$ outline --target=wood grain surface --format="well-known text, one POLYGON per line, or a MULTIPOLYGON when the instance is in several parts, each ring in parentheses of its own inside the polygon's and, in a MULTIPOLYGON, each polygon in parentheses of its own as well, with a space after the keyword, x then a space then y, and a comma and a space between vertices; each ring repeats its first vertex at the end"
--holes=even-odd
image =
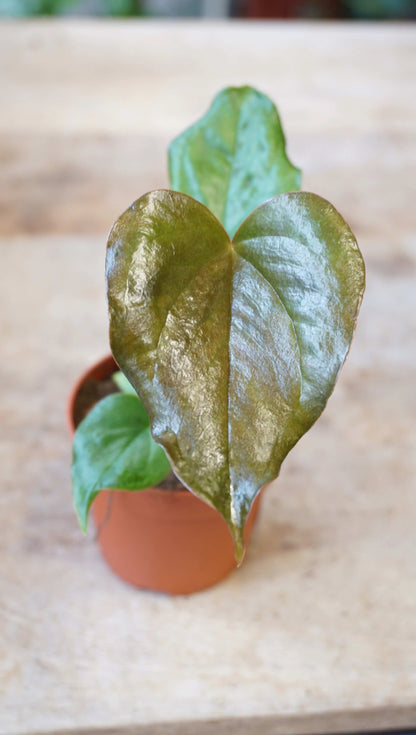
POLYGON ((0 464, 0 732, 9 735, 62 732, 131 735, 135 733, 265 733, 269 735, 351 731, 416 726, 416 656, 415 329, 416 217, 414 177, 416 159, 415 26, 255 23, 44 21, 0 24, 0 243, 1 425, 0 464), (280 108, 292 161, 304 170, 303 188, 327 197, 352 225, 367 263, 367 290, 352 351, 324 415, 286 460, 279 479, 268 491, 244 567, 218 586, 195 596, 175 599, 129 588, 112 575, 101 559, 92 536, 81 536, 71 502, 69 468, 71 451, 64 420, 66 397, 80 371, 109 351, 103 273, 106 234, 115 218, 144 191, 167 185, 166 147, 170 139, 204 112, 216 91, 225 85, 251 83, 270 95, 280 108))

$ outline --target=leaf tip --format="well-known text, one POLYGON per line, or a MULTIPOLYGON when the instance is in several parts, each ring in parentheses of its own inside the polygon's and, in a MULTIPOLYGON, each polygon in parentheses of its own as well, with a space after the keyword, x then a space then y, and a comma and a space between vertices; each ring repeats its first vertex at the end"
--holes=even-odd
POLYGON ((245 554, 244 529, 237 525, 230 524, 229 528, 232 536, 234 547, 234 554, 237 564, 237 568, 241 566, 245 556, 245 554))
POLYGON ((86 513, 82 512, 79 508, 76 507, 76 509, 79 525, 82 532, 85 536, 87 534, 88 520, 88 512, 86 513))
POLYGON ((90 509, 91 501, 86 507, 85 505, 77 492, 78 489, 74 484, 73 502, 77 517, 79 526, 83 534, 87 535, 88 521, 89 507, 90 509))

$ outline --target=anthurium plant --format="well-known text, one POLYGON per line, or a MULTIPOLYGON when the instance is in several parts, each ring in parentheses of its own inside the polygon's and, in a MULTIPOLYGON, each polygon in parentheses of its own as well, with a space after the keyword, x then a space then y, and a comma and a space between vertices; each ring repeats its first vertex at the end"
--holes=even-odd
POLYGON ((352 339, 365 281, 363 260, 351 229, 331 204, 315 194, 300 191, 300 171, 289 162, 277 109, 267 97, 250 87, 228 88, 218 94, 206 115, 172 142, 168 154, 172 190, 161 189, 144 194, 121 215, 109 234, 106 267, 111 349, 124 376, 117 378, 123 391, 99 402, 79 426, 74 441, 73 480, 75 503, 82 528, 86 528, 89 506, 102 487, 136 490, 157 484, 173 469, 185 486, 216 509, 225 518, 233 538, 237 562, 244 556, 243 527, 259 489, 277 476, 286 454, 319 417, 332 391, 352 339))

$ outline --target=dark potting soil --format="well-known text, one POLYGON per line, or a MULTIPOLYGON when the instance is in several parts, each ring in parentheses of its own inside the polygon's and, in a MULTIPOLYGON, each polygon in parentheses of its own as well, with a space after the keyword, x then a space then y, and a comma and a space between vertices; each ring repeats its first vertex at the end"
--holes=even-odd
MULTIPOLYGON (((76 428, 97 402, 114 393, 120 392, 118 388, 110 376, 109 378, 98 380, 91 378, 87 379, 83 384, 77 396, 74 408, 74 421, 76 428)), ((157 487, 164 489, 175 490, 181 490, 185 489, 183 485, 172 471, 157 487)))
POLYGON ((120 391, 111 377, 101 380, 97 380, 89 377, 83 384, 77 396, 74 408, 74 422, 76 427, 86 416, 96 403, 107 396, 120 391))

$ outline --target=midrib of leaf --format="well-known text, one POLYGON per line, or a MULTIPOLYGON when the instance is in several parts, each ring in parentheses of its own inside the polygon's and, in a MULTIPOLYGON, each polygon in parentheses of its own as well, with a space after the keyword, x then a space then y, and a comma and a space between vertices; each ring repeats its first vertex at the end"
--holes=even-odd
MULTIPOLYGON (((116 437, 119 435, 123 436, 126 433, 124 428, 111 428, 105 431, 107 436, 116 437)), ((136 436, 140 434, 148 428, 149 424, 145 425, 147 426, 142 427, 136 436)))
MULTIPOLYGON (((234 542, 237 561, 241 564, 244 554, 244 546, 243 533, 239 526, 234 503, 234 488, 231 483, 230 460, 231 432, 231 423, 230 419, 231 411, 230 380, 231 369, 230 346, 230 335, 228 340, 227 403, 227 461, 228 481, 230 492, 231 501, 230 506, 230 518, 233 528, 231 529, 234 542)), ((264 282, 268 284, 287 315, 289 320, 292 325, 298 350, 299 358, 300 385, 299 398, 299 402, 302 394, 303 380, 302 370, 300 358, 301 354, 299 339, 294 322, 283 299, 279 293, 263 272, 249 260, 243 256, 235 249, 233 241, 231 242, 232 262, 232 275, 230 293, 229 336, 231 332, 234 292, 234 286, 235 260, 237 256, 256 272, 264 282)), ((288 408, 292 407, 284 401, 288 408)))
MULTIPOLYGON (((170 305, 167 311, 163 324, 159 333, 157 343, 155 347, 155 354, 157 355, 158 350, 169 316, 172 312, 177 302, 184 292, 189 286, 203 271, 214 263, 220 256, 216 255, 209 260, 190 277, 170 305)), ((227 444, 225 448, 225 453, 227 466, 228 484, 230 491, 230 495, 232 495, 230 468, 230 444, 231 440, 230 433, 230 423, 229 419, 230 413, 230 338, 228 340, 227 377, 227 400, 226 419, 227 425, 226 430, 227 444)), ((230 334, 231 328, 232 300, 233 300, 233 278, 235 257, 236 253, 228 236, 227 237, 227 244, 229 248, 232 261, 231 264, 231 278, 229 306, 229 316, 228 321, 230 334)), ((156 358, 154 365, 153 377, 156 370, 157 362, 156 358)), ((233 509, 230 509, 231 514, 233 509)))
POLYGON ((187 177, 192 181, 192 186, 197 193, 195 196, 192 194, 193 198, 208 206, 204 201, 206 198, 202 192, 198 177, 195 173, 194 166, 189 156, 184 156, 184 166, 186 173, 187 177))
POLYGON ((230 347, 232 312, 234 293, 234 283, 235 251, 230 242, 231 248, 231 281, 229 305, 229 317, 228 322, 229 326, 227 370, 227 446, 226 450, 227 462, 228 488, 229 487, 231 501, 230 506, 230 517, 234 526, 233 514, 235 517, 234 496, 234 489, 231 482, 230 461, 231 430, 230 413, 231 408, 230 393, 230 380, 231 370, 230 347))
MULTIPOLYGON (((255 269, 258 274, 272 290, 281 304, 288 317, 294 332, 299 355, 299 365, 301 385, 300 395, 302 394, 303 380, 302 367, 300 359, 301 352, 300 348, 299 337, 295 323, 281 294, 275 287, 261 270, 249 260, 236 251, 229 239, 230 251, 232 260, 231 267, 231 278, 228 322, 230 335, 232 324, 232 315, 234 295, 233 283, 235 268, 235 260, 236 254, 240 258, 252 268, 255 269)), ((227 429, 226 434, 227 440, 227 444, 225 448, 225 454, 227 466, 228 485, 230 493, 230 520, 236 527, 236 513, 234 505, 234 489, 231 482, 230 461, 231 431, 231 424, 230 420, 231 408, 230 382, 231 372, 230 343, 230 336, 228 342, 227 375, 227 408, 226 413, 227 429)), ((157 354, 158 349, 167 321, 177 302, 184 292, 192 283, 205 269, 210 267, 220 256, 216 255, 204 263, 204 265, 189 278, 170 305, 159 333, 155 351, 157 354)), ((155 370, 157 363, 155 360, 155 370)))
MULTIPOLYGON (((123 447, 117 458, 118 462, 123 456, 129 448, 146 429, 143 429, 137 434, 133 438, 129 438, 126 443, 123 447)), ((114 463, 113 459, 100 474, 95 483, 93 487, 95 492, 96 489, 102 489, 102 479, 114 463)), ((119 433, 123 430, 111 431, 107 433, 112 434, 119 433)))
POLYGON ((237 124, 235 130, 234 146, 233 146, 231 167, 226 186, 226 193, 225 197, 223 214, 221 220, 223 223, 224 228, 228 231, 228 221, 226 220, 228 209, 229 203, 229 199, 230 183, 234 174, 236 157, 236 150, 238 150, 238 143, 240 126, 241 124, 243 103, 240 107, 238 113, 237 124))
MULTIPOLYGON (((254 269, 258 274, 269 286, 282 306, 293 328, 294 333, 299 356, 300 387, 299 396, 299 404, 302 393, 303 385, 303 377, 301 361, 301 352, 299 338, 294 321, 290 313, 284 300, 279 292, 260 269, 249 260, 236 251, 231 241, 232 264, 231 277, 229 323, 229 335, 231 334, 234 291, 234 285, 235 261, 236 255, 250 267, 254 269)), ((231 423, 230 419, 231 411, 230 380, 231 369, 230 346, 230 335, 228 341, 227 386, 227 449, 226 453, 227 459, 228 483, 229 484, 231 500, 230 510, 231 522, 236 530, 238 527, 234 502, 234 489, 231 482, 230 461, 231 431, 231 423)), ((234 542, 237 544, 243 544, 243 539, 238 540, 237 536, 233 533, 234 542)))

